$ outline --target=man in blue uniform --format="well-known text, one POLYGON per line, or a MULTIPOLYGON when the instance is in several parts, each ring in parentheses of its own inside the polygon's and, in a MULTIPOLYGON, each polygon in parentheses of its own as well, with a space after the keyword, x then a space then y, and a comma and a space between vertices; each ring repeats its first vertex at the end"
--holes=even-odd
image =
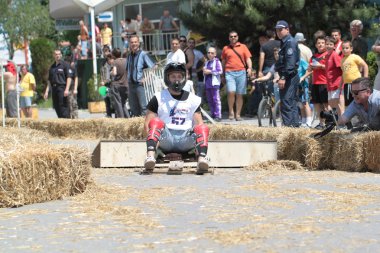
MULTIPOLYGON (((55 61, 52 65, 49 70, 49 76, 48 80, 52 89, 52 94, 53 106, 57 114, 58 118, 70 118, 70 113, 68 100, 69 90, 71 83, 71 78, 69 72, 69 65, 65 63, 62 59, 62 52, 58 49, 54 51, 54 55, 55 61)), ((49 92, 49 85, 48 83, 43 97, 47 100, 49 92)))
POLYGON ((300 55, 297 42, 290 34, 289 30, 289 26, 287 22, 283 20, 277 22, 275 27, 277 35, 281 41, 280 51, 279 52, 279 59, 276 64, 275 67, 280 76, 280 80, 277 82, 280 90, 281 108, 281 113, 284 126, 295 127, 299 127, 300 123, 297 105, 297 92, 299 81, 298 70, 300 55))

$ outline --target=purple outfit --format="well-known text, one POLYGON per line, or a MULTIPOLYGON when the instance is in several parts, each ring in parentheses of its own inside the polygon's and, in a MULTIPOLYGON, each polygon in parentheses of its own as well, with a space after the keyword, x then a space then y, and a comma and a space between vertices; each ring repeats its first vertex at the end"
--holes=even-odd
POLYGON ((211 115, 214 118, 221 118, 221 102, 219 90, 220 90, 220 76, 223 72, 222 66, 220 61, 216 58, 212 59, 214 60, 210 60, 205 63, 205 68, 206 68, 212 71, 212 74, 204 75, 204 79, 206 91, 206 95, 209 106, 210 107, 211 115))

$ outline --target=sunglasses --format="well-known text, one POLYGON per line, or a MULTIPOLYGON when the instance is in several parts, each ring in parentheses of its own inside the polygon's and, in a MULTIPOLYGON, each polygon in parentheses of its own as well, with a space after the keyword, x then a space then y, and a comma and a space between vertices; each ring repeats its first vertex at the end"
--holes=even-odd
POLYGON ((181 42, 186 42, 186 40, 178 40, 181 42))
POLYGON ((231 38, 235 38, 239 36, 236 35, 232 35, 234 36, 228 36, 231 38))
POLYGON ((214 54, 214 52, 206 52, 209 54, 214 54))
POLYGON ((360 92, 367 90, 367 88, 363 88, 365 89, 355 90, 351 90, 351 94, 354 96, 358 95, 360 92))

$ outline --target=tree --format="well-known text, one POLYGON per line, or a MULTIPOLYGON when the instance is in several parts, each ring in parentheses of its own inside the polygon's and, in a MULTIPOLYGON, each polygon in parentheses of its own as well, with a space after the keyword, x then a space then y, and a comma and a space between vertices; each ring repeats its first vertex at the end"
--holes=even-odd
MULTIPOLYGON (((0 13, 0 21, 3 25, 4 30, 7 32, 9 40, 8 45, 12 45, 25 44, 32 39, 40 37, 48 36, 55 33, 53 20, 50 18, 48 6, 44 1, 36 0, 0 0, 0 6, 4 9, 0 13)), ((13 47, 9 47, 11 55, 13 55, 13 47)))
POLYGON ((257 38, 259 34, 269 28, 273 28, 277 20, 285 19, 291 26, 291 31, 293 34, 298 31, 303 32, 310 42, 314 32, 318 30, 323 30, 328 32, 333 28, 340 28, 343 32, 348 30, 349 22, 354 19, 359 19, 366 23, 372 19, 378 14, 378 10, 377 6, 368 4, 366 0, 257 0, 222 0, 218 1, 208 0, 203 0, 196 4, 191 14, 181 12, 180 16, 184 24, 193 31, 203 34, 207 39, 211 40, 215 39, 217 45, 222 46, 228 44, 228 32, 234 30, 239 33, 240 41, 250 41, 257 38))

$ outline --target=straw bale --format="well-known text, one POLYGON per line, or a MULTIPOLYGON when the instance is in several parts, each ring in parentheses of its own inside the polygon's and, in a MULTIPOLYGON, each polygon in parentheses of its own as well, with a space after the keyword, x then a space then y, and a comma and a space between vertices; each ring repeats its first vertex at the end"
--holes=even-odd
POLYGON ((259 162, 257 163, 252 165, 245 168, 247 170, 266 170, 275 171, 294 170, 305 170, 302 165, 298 162, 297 161, 283 160, 269 160, 271 161, 259 162))
POLYGON ((1 149, 0 172, 0 207, 11 207, 34 203, 43 202, 52 200, 61 199, 66 196, 72 195, 83 192, 90 179, 90 154, 86 151, 80 148, 51 145, 46 143, 42 144, 30 143, 15 144, 12 149, 1 149))
POLYGON ((369 171, 380 173, 380 133, 379 131, 375 131, 373 132, 369 132, 362 135, 363 147, 363 151, 364 161, 367 168, 369 171))
MULTIPOLYGON (((136 118, 124 119, 111 119, 107 118, 95 119, 60 119, 38 120, 34 120, 28 119, 22 120, 22 125, 29 128, 48 132, 52 136, 61 138, 82 139, 99 139, 122 140, 130 140, 143 139, 144 133, 144 117, 134 117, 136 118)), ((14 127, 18 126, 16 119, 7 119, 7 125, 14 127)))
POLYGON ((268 141, 275 141, 282 130, 281 128, 261 128, 256 126, 248 125, 226 125, 219 124, 215 125, 210 125, 210 140, 245 140, 268 141))
POLYGON ((300 162, 301 164, 305 164, 305 159, 307 153, 308 155, 309 150, 307 150, 308 144, 311 140, 310 135, 312 130, 306 129, 282 128, 281 129, 281 134, 277 137, 278 145, 278 158, 282 160, 291 160, 300 162))

